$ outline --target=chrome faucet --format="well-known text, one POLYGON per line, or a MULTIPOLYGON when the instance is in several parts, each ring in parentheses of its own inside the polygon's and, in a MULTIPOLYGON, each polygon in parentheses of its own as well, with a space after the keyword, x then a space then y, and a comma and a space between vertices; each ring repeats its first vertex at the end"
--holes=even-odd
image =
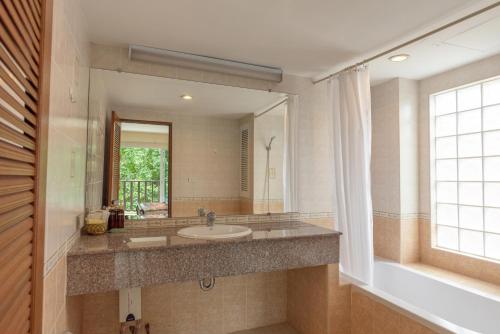
POLYGON ((212 226, 213 226, 216 219, 216 213, 212 211, 207 214, 207 226, 211 227, 212 226))

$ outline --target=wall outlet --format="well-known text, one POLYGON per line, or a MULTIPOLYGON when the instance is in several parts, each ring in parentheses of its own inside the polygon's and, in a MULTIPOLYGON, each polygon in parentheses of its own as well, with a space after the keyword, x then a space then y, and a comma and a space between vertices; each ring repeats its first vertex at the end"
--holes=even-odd
POLYGON ((77 99, 75 91, 73 87, 70 87, 69 90, 69 98, 71 103, 76 103, 77 101, 77 99))
POLYGON ((269 178, 271 179, 275 179, 276 177, 276 168, 272 167, 270 168, 269 169, 269 178))

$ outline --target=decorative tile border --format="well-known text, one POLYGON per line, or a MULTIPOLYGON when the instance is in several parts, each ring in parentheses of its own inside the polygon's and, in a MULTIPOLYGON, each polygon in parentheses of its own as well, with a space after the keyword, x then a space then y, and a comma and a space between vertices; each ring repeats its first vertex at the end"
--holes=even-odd
POLYGON ((238 201, 243 197, 217 197, 213 196, 215 197, 173 197, 172 200, 175 201, 204 201, 223 200, 231 200, 238 201))
POLYGON ((300 213, 300 218, 305 219, 316 219, 327 218, 336 219, 336 213, 334 212, 310 212, 308 213, 300 213))
POLYGON ((419 219, 424 218, 429 215, 418 213, 413 213, 405 214, 393 213, 381 211, 374 210, 372 215, 379 217, 395 219, 404 220, 419 219))
MULTIPOLYGON (((198 225, 206 223, 206 217, 176 217, 172 218, 155 218, 133 219, 127 219, 125 222, 125 227, 132 229, 136 228, 159 227, 167 227, 191 225, 198 225)), ((236 215, 218 216, 216 220, 219 223, 260 223, 279 222, 283 222, 295 220, 299 220, 301 217, 299 213, 274 213, 270 215, 265 214, 245 215, 236 215)))
POLYGON ((65 256, 79 238, 81 234, 81 230, 77 230, 73 235, 64 242, 54 254, 44 261, 44 277, 52 270, 59 261, 59 260, 65 256))
MULTIPOLYGON (((272 213, 271 215, 265 214, 235 215, 226 215, 217 217, 217 223, 260 223, 279 222, 304 219, 336 219, 336 212, 294 212, 292 213, 272 213)), ((206 224, 206 217, 175 217, 173 218, 153 218, 131 219, 127 219, 125 223, 125 227, 130 228, 162 227, 206 224)), ((402 220, 424 219, 429 220, 430 214, 399 214, 380 211, 373 211, 373 216, 402 220)))

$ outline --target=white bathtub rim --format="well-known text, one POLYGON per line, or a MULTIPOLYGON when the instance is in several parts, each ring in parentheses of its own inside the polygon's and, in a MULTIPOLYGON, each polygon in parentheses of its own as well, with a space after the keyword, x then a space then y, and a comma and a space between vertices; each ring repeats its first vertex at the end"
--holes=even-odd
POLYGON ((401 313, 408 317, 441 334, 480 334, 480 333, 457 325, 433 314, 423 309, 413 305, 403 300, 393 296, 379 289, 363 284, 364 285, 353 284, 353 289, 358 289, 362 292, 372 295, 380 302, 386 306, 393 309, 397 312, 401 313))
MULTIPOLYGON (((396 266, 402 269, 425 277, 454 287, 468 292, 474 294, 481 296, 481 297, 493 300, 500 303, 500 295, 496 295, 491 293, 486 292, 478 288, 471 287, 469 286, 465 286, 459 282, 451 278, 443 277, 422 271, 415 268, 409 267, 394 261, 383 259, 378 258, 374 261, 383 263, 387 265, 396 266)), ((485 283, 494 285, 491 283, 485 282, 485 283)))

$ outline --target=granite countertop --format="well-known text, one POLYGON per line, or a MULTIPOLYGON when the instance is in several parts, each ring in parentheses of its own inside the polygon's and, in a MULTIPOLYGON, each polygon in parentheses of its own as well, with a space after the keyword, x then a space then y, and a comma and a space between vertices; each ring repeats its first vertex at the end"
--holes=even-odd
POLYGON ((199 246, 204 246, 210 244, 251 242, 257 240, 277 240, 339 235, 339 232, 314 225, 298 221, 290 221, 288 222, 260 223, 237 224, 241 226, 246 226, 252 229, 252 234, 246 237, 230 239, 219 239, 213 240, 191 239, 177 236, 177 231, 186 226, 174 227, 150 228, 141 228, 123 229, 97 236, 85 235, 80 238, 69 251, 68 256, 72 256, 109 253, 152 250, 159 249, 177 248, 199 246), (143 237, 152 237, 156 240, 144 242, 131 242, 131 238, 140 238, 143 237))
POLYGON ((76 242, 68 253, 67 262, 68 273, 67 288, 68 295, 77 295, 110 291, 133 287, 141 287, 172 282, 193 281, 208 277, 232 276, 258 272, 285 270, 338 263, 339 257, 339 232, 298 221, 275 222, 239 224, 252 228, 252 234, 243 238, 207 240, 183 238, 176 235, 177 231, 184 226, 151 228, 153 227, 126 228, 122 231, 98 236, 84 235, 76 242), (154 241, 142 242, 131 242, 131 238, 152 237, 154 241))

